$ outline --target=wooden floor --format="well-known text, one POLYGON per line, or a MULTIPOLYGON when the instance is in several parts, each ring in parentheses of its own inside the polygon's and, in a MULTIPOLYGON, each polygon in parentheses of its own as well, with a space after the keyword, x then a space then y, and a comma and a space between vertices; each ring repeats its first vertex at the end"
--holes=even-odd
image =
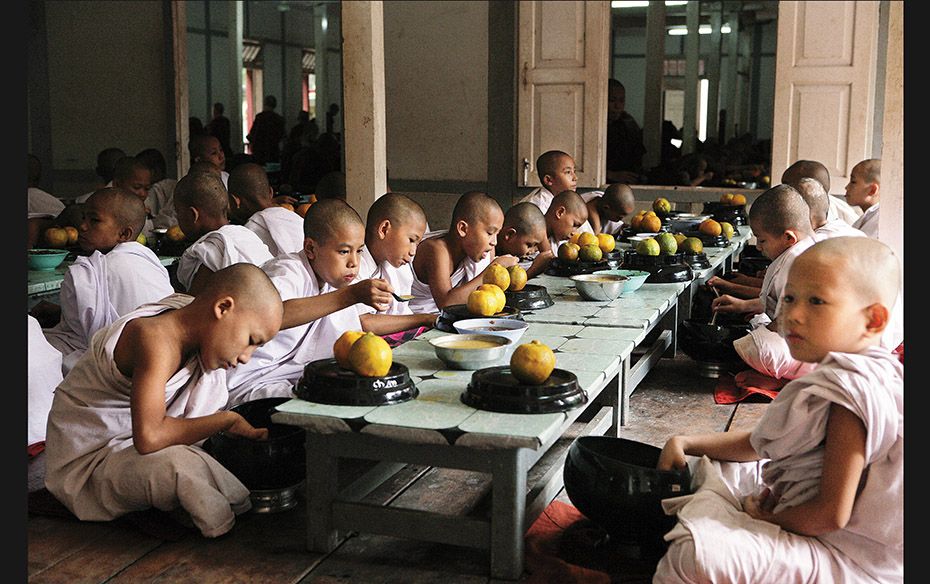
MULTIPOLYGON (((325 555, 305 551, 305 506, 302 500, 294 509, 273 515, 248 513, 240 517, 231 533, 209 541, 196 532, 175 526, 174 537, 157 537, 124 520, 108 523, 93 523, 30 513, 28 521, 28 582, 105 583, 186 582, 196 583, 249 582, 318 584, 425 584, 490 583, 487 552, 475 549, 363 534, 351 535, 333 552, 325 555)), ((631 397, 631 422, 621 430, 624 437, 660 446, 670 434, 751 428, 764 410, 766 404, 715 405, 713 398, 714 380, 696 376, 696 363, 680 352, 675 359, 662 359, 631 397)), ((489 476, 465 471, 407 466, 387 486, 370 494, 369 501, 422 509, 441 509, 448 513, 463 512, 489 491, 489 476)), ((613 570, 615 582, 650 582, 651 570, 640 562, 630 562, 628 569, 613 570)), ((42 457, 31 467, 30 490, 41 487, 42 457)), ((557 499, 570 503, 563 490, 557 499)))

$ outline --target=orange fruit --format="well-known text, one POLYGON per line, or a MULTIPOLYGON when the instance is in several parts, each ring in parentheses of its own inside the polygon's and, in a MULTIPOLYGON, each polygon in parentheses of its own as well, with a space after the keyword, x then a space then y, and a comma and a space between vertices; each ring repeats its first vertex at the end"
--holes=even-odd
POLYGON ((68 235, 68 245, 76 245, 78 241, 79 233, 77 228, 72 226, 65 226, 64 228, 68 235))
POLYGON ((470 293, 467 299, 466 306, 469 312, 476 315, 487 317, 492 316, 497 313, 497 308, 498 300, 492 291, 476 289, 470 293))
POLYGON ((747 201, 745 196, 742 194, 734 194, 730 204, 735 205, 745 205, 747 201))
POLYGON ((634 231, 639 231, 640 227, 644 214, 638 214, 633 217, 630 222, 630 225, 634 231))
POLYGON ((705 219, 699 226, 699 232, 707 235, 714 236, 719 236, 722 232, 722 228, 719 222, 712 219, 705 219))
POLYGON ((733 204, 733 199, 735 195, 732 193, 728 193, 721 195, 720 202, 728 205, 733 204))
POLYGON ((506 297, 503 290, 499 286, 492 284, 483 284, 476 289, 479 290, 489 292, 493 295, 497 303, 495 313, 502 311, 506 304, 506 297))
POLYGON ((310 207, 312 203, 307 202, 300 204, 294 209, 296 213, 303 217, 305 216, 307 211, 310 207))
POLYGON ((655 233, 661 229, 662 225, 661 219, 655 215, 649 215, 647 214, 640 223, 640 230, 644 232, 655 233))
POLYGON ((728 240, 732 239, 735 233, 735 229, 730 223, 726 222, 720 222, 722 232, 727 239, 728 240))
POLYGON ((678 245, 681 246, 682 242, 687 238, 684 234, 679 232, 679 233, 674 234, 674 236, 678 245))
POLYGON ((174 225, 168 229, 166 233, 166 237, 170 240, 175 242, 182 241, 186 236, 178 225, 174 225))
POLYGON ((583 232, 579 237, 576 243, 579 247, 583 248, 589 245, 598 245, 598 239, 596 235, 590 232, 583 232))
POLYGON ((598 245, 603 253, 608 253, 614 250, 616 245, 616 241, 614 236, 606 233, 602 233, 597 235, 598 245))
POLYGON ((570 236, 569 241, 574 244, 577 244, 580 236, 582 232, 573 232, 570 236))
POLYGON ((44 231, 43 236, 46 243, 50 248, 63 248, 67 246, 69 241, 69 234, 64 228, 58 227, 50 227, 44 231))
POLYGON ((577 260, 580 249, 579 245, 569 242, 564 242, 558 249, 558 257, 560 260, 568 262, 577 260))
POLYGON ((514 291, 519 291, 523 289, 527 282, 527 274, 524 268, 518 265, 514 265, 507 269, 510 277, 510 285, 509 290, 514 291))
POLYGON ((498 287, 503 291, 506 291, 510 286, 510 275, 507 269, 499 264, 492 264, 483 272, 482 283, 485 284, 492 284, 498 287))
POLYGON ((350 369, 349 352, 354 343, 366 333, 362 331, 352 331, 350 330, 343 333, 334 344, 333 349, 334 356, 339 366, 346 369, 350 369))
POLYGON ((671 210, 671 205, 669 201, 664 197, 656 198, 653 204, 653 210, 657 213, 669 213, 671 210))
POLYGON ((602 260, 603 256, 603 252, 597 244, 590 244, 583 246, 579 252, 579 260, 587 262, 598 262, 602 260))
POLYGON ((370 332, 366 332, 351 345, 348 357, 351 369, 357 374, 364 377, 383 377, 388 373, 393 361, 393 356, 391 348, 383 338, 370 332))
POLYGON ((556 359, 554 352, 546 345, 537 340, 519 345, 514 351, 510 360, 511 373, 522 383, 534 385, 542 384, 548 379, 555 367, 556 359))

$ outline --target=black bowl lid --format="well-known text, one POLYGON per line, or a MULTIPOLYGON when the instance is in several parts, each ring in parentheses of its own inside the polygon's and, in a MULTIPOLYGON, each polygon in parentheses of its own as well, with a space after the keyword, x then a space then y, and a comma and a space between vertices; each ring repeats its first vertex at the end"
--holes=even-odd
POLYGON ((539 385, 524 384, 516 379, 512 374, 509 366, 498 366, 481 369, 473 373, 471 381, 461 396, 461 402, 477 409, 499 412, 528 414, 535 413, 548 413, 565 411, 587 402, 587 394, 579 387, 576 375, 569 371, 556 368, 545 382, 539 385))
POLYGON ((699 270, 709 268, 711 265, 706 253, 702 252, 696 254, 684 253, 682 259, 687 264, 693 269, 697 269, 699 270))
MULTIPOLYGON (((458 304, 448 306, 442 309, 438 318, 436 328, 444 332, 453 333, 457 333, 453 325, 456 321, 481 317, 470 312, 465 304, 458 304)), ((524 321, 520 308, 510 304, 508 298, 508 303, 503 310, 487 318, 511 319, 524 321)))
POLYGON ((386 376, 378 377, 363 377, 339 366, 335 359, 322 359, 306 364, 301 378, 296 387, 296 393, 302 399, 313 402, 334 405, 361 406, 387 405, 405 402, 416 397, 419 391, 410 377, 408 368, 401 363, 393 362, 386 376))
POLYGON ((687 264, 683 264, 668 265, 660 267, 652 272, 651 276, 647 278, 646 283, 664 283, 687 282, 693 280, 693 271, 687 264))
POLYGON ((553 305, 554 303, 545 286, 527 284, 524 288, 518 291, 513 291, 509 290, 505 292, 508 304, 514 306, 520 310, 536 310, 546 308, 553 305))
POLYGON ((695 237, 701 240, 704 246, 709 247, 726 247, 731 242, 722 234, 713 236, 696 231, 690 231, 683 234, 689 237, 695 237))

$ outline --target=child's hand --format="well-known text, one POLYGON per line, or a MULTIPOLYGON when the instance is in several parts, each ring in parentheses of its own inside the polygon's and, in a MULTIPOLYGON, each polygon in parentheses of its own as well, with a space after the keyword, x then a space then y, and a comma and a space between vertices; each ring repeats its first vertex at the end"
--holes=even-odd
POLYGON ((769 489, 767 488, 757 495, 748 495, 742 500, 743 509, 747 514, 756 519, 767 521, 772 521, 773 514, 772 512, 777 502, 769 489))
POLYGON ((712 310, 722 313, 734 313, 745 312, 743 305, 743 301, 727 294, 721 296, 714 299, 711 304, 712 310))
POLYGON ((362 303, 370 306, 380 312, 386 311, 393 300, 392 292, 393 288, 390 283, 383 279, 367 279, 350 286, 356 303, 362 303))
POLYGON ((534 270, 538 268, 540 272, 545 269, 551 262, 554 257, 554 254, 552 250, 546 250, 548 251, 541 252, 537 254, 532 263, 530 269, 534 270))
POLYGON ((683 469, 687 464, 686 454, 680 441, 677 436, 673 436, 666 443, 661 452, 657 466, 657 470, 670 470, 683 469))
POLYGON ((491 264, 498 264, 503 267, 508 268, 515 265, 519 262, 519 259, 515 256, 507 254, 508 255, 497 256, 492 260, 491 264))
POLYGON ((230 412, 235 415, 232 426, 228 427, 226 432, 237 436, 255 440, 267 440, 268 436, 268 428, 255 428, 239 414, 235 412, 230 412))
POLYGON ((725 292, 731 290, 731 283, 727 280, 725 280, 717 276, 713 276, 705 282, 705 286, 709 288, 717 288, 725 292))

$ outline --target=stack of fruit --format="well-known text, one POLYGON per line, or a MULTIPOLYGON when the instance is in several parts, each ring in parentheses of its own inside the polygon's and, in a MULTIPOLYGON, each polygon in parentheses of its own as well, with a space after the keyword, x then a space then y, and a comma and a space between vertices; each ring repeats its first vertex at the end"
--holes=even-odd
POLYGON ((640 210, 630 221, 630 225, 635 233, 658 233, 662 227, 662 221, 655 211, 640 210))
POLYGON ((363 377, 382 377, 388 374, 393 362, 393 353, 387 342, 381 337, 370 332, 354 331, 346 331, 337 340, 333 347, 334 356, 340 367, 350 370, 363 377))
POLYGON ((747 201, 746 197, 742 194, 736 193, 728 193, 721 195, 720 202, 726 205, 737 206, 741 205, 745 205, 747 201))
POLYGON ((588 232, 572 234, 570 240, 559 246, 557 254, 559 259, 564 262, 601 262, 605 254, 614 250, 616 244, 615 239, 612 235, 603 233, 598 235, 588 232))
POLYGON ((466 306, 469 312, 475 315, 488 317, 503 311, 506 305, 506 297, 504 292, 508 290, 517 291, 521 290, 526 286, 527 276, 525 270, 517 265, 506 268, 498 264, 492 264, 484 273, 481 285, 475 290, 470 293, 467 299, 466 306))
POLYGON ((64 249, 71 246, 77 245, 79 232, 74 226, 66 226, 62 227, 56 226, 47 228, 43 233, 43 240, 46 248, 57 249, 64 249))

